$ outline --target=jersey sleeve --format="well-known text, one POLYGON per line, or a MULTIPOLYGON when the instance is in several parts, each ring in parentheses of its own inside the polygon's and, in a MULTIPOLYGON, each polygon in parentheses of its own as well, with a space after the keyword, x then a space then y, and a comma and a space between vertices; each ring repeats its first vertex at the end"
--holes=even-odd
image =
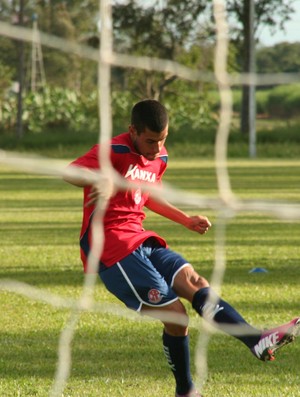
MULTIPOLYGON (((167 168, 167 161, 165 160, 161 160, 161 164, 159 173, 158 178, 159 183, 161 183, 162 178, 167 168)), ((166 158, 167 160, 167 157, 166 158)))
POLYGON ((89 151, 82 156, 73 161, 70 165, 78 166, 79 167, 83 167, 91 169, 98 169, 100 168, 99 159, 98 152, 99 154, 99 145, 97 144, 92 147, 89 151))
MULTIPOLYGON (((100 152, 100 148, 99 144, 94 145, 89 151, 82 156, 78 158, 71 163, 71 165, 82 167, 85 167, 91 169, 100 169, 101 167, 100 152)), ((110 154, 110 158, 112 165, 115 169, 118 169, 118 166, 120 162, 120 156, 112 150, 111 150, 110 154)))

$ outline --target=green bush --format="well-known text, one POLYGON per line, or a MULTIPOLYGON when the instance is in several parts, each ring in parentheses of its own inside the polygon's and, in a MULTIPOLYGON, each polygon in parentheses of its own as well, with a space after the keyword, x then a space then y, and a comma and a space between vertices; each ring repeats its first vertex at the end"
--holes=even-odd
MULTIPOLYGON (((210 90, 207 94, 210 106, 213 111, 219 111, 220 107, 220 95, 218 90, 210 90)), ((241 99, 242 95, 241 93, 241 89, 238 89, 234 88, 233 90, 232 88, 232 107, 234 112, 239 113, 241 108, 241 99)))
POLYGON ((4 131, 8 131, 12 129, 13 129, 16 124, 17 116, 17 99, 16 95, 11 95, 1 101, 0 112, 0 122, 1 130, 4 131))
MULTIPOLYGON (((299 84, 279 86, 269 89, 256 89, 256 111, 259 115, 263 114, 264 115, 268 114, 271 117, 280 118, 291 118, 300 115, 300 85, 299 84)), ((240 113, 241 109, 241 103, 242 93, 241 89, 232 89, 233 111, 236 113, 240 113)), ((218 111, 220 107, 220 97, 217 90, 211 90, 208 95, 210 102, 211 110, 218 111)))
POLYGON ((191 130, 206 128, 208 128, 216 125, 216 120, 207 99, 199 93, 189 92, 191 93, 186 93, 182 95, 173 95, 165 98, 164 102, 169 114, 171 128, 176 132, 181 131, 187 128, 191 130))
POLYGON ((256 93, 256 110, 257 114, 261 115, 267 113, 267 107, 270 90, 257 90, 256 93))
POLYGON ((300 115, 300 87, 299 83, 294 85, 289 85, 279 86, 272 89, 269 94, 267 105, 268 114, 272 117, 280 118, 281 117, 285 118, 289 118, 300 115))
MULTIPOLYGON (((74 91, 60 88, 51 88, 47 87, 43 92, 30 92, 25 95, 23 103, 23 123, 25 132, 37 134, 47 130, 63 130, 78 133, 83 131, 88 132, 94 132, 99 131, 99 121, 98 110, 97 91, 92 91, 89 96, 85 97, 81 96, 74 91)), ((216 125, 216 120, 206 97, 201 93, 195 91, 191 91, 180 95, 174 93, 166 95, 163 101, 168 109, 173 130, 180 131, 186 126, 191 129, 216 125)), ((112 92, 112 106, 114 131, 121 129, 126 129, 130 121, 130 115, 132 107, 138 99, 129 91, 122 90, 112 92)), ((17 116, 17 98, 15 95, 2 102, 0 116, 2 114, 0 127, 2 131, 11 130, 15 127, 17 116)))
MULTIPOLYGON (((43 92, 29 92, 24 96, 23 105, 23 123, 25 131, 33 133, 40 133, 46 130, 67 129, 74 132, 78 132, 86 129, 90 131, 95 129, 98 130, 98 114, 96 92, 92 92, 88 97, 82 97, 74 91, 58 88, 51 88, 47 87, 43 92)), ((11 129, 16 125, 17 113, 17 96, 11 96, 2 103, 1 110, 1 130, 11 129)))
POLYGON ((264 128, 260 129, 257 134, 257 139, 258 143, 263 143, 267 144, 276 143, 281 144, 279 143, 284 143, 298 146, 300 144, 299 123, 295 123, 294 125, 279 126, 271 130, 264 128))
POLYGON ((2 99, 5 95, 7 91, 12 84, 12 78, 13 74, 11 68, 10 68, 2 63, 0 59, 0 99, 2 99))
POLYGON ((123 92, 116 91, 112 91, 112 116, 113 120, 114 132, 116 134, 120 132, 124 132, 127 128, 130 121, 130 116, 131 110, 136 101, 136 99, 132 93, 128 91, 121 91, 123 92))
POLYGON ((29 131, 36 133, 41 132, 45 129, 54 128, 52 129, 65 127, 76 132, 86 128, 92 128, 97 126, 97 110, 95 94, 91 93, 90 97, 83 98, 73 91, 59 88, 49 89, 48 87, 43 93, 30 93, 25 97, 24 106, 23 120, 29 131))

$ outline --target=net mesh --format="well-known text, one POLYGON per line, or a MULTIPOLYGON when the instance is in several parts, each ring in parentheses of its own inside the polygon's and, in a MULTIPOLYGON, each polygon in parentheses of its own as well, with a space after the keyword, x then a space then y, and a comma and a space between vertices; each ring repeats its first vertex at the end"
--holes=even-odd
MULTIPOLYGON (((101 122, 99 138, 102 163, 102 177, 113 178, 115 185, 119 188, 128 188, 128 183, 118 177, 112 170, 106 144, 112 135, 111 98, 110 85, 110 70, 112 66, 118 66, 168 72, 189 81, 217 82, 219 89, 221 102, 220 117, 215 148, 215 165, 217 177, 218 193, 216 197, 204 197, 198 194, 183 193, 172 187, 164 187, 163 193, 166 199, 175 204, 181 204, 196 208, 216 210, 218 216, 215 224, 216 236, 214 269, 210 282, 215 291, 220 291, 226 268, 226 228, 228 221, 243 211, 258 211, 274 217, 292 221, 300 220, 300 206, 296 203, 286 203, 266 202, 256 199, 244 201, 237 197, 232 190, 227 165, 227 148, 232 111, 232 101, 231 84, 250 84, 261 85, 291 83, 299 80, 299 74, 253 75, 231 75, 227 74, 228 27, 224 2, 214 0, 214 15, 216 23, 217 38, 215 56, 215 74, 196 71, 176 62, 148 57, 137 57, 113 53, 111 1, 101 0, 99 4, 101 18, 100 45, 99 52, 86 46, 42 33, 39 35, 42 45, 75 54, 98 63, 98 75, 99 113, 101 122)), ((86 274, 81 296, 77 299, 67 299, 27 284, 12 280, 0 280, 0 289, 25 296, 30 299, 46 303, 54 307, 70 309, 70 315, 66 325, 60 334, 59 343, 57 369, 49 395, 55 397, 62 395, 70 374, 72 359, 72 343, 77 325, 83 312, 110 313, 130 319, 136 319, 137 315, 117 305, 99 303, 94 300, 94 291, 97 275, 92 272, 86 274)), ((61 177, 64 170, 62 162, 2 151, 0 151, 0 163, 20 168, 28 172, 61 177)), ((196 383, 201 391, 207 376, 207 348, 211 335, 218 331, 207 322, 192 322, 189 326, 202 327, 202 331, 199 335, 195 356, 197 372, 196 383)), ((89 268, 97 268, 97 259, 102 249, 103 237, 102 219, 106 207, 107 199, 103 199, 98 202, 93 225, 94 234, 93 253, 89 258, 89 268)), ((30 30, 0 22, 0 34, 12 38, 32 42, 32 34, 30 30)), ((157 312, 157 318, 180 323, 185 320, 166 312, 162 313, 157 312)), ((163 192, 151 187, 151 194, 159 196, 163 192)), ((233 328, 230 333, 239 333, 239 328, 233 328)), ((143 321, 150 321, 147 317, 143 317, 143 321)), ((78 169, 71 171, 78 173, 78 169)))

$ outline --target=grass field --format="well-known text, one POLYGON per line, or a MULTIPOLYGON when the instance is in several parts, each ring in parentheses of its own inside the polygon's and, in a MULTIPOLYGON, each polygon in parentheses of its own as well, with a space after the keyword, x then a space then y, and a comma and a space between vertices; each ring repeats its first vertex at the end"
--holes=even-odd
MULTIPOLYGON (((81 191, 54 178, 27 174, 2 166, 0 170, 0 280, 13 279, 64 297, 77 298, 81 295, 83 278, 77 243, 81 219, 81 191)), ((228 225, 226 250, 227 268, 222 289, 222 296, 233 304, 252 324, 263 327, 285 322, 300 314, 300 223, 274 219, 261 213, 243 212, 233 218, 228 225), (248 273, 254 267, 265 267, 269 273, 248 273)), ((108 314, 82 313, 72 346, 72 371, 63 396, 78 397, 130 397, 174 397, 174 381, 163 355, 161 340, 162 326, 156 322, 135 321, 108 314)), ((0 397, 47 396, 51 387, 56 368, 59 335, 69 318, 70 312, 3 290, 0 294, 0 397)), ((263 363, 255 359, 241 343, 225 335, 215 335, 210 341, 208 353, 208 378, 203 391, 205 397, 300 397, 300 340, 278 353, 278 359, 271 363, 263 363)), ((286 200, 300 204, 300 160, 261 161, 233 160, 229 163, 233 188, 238 196, 247 199, 286 200)), ((167 238, 169 245, 186 256, 200 273, 210 279, 215 257, 215 226, 206 236, 198 236, 149 212, 145 227, 154 229, 167 238)), ((180 161, 172 160, 165 179, 180 188, 210 196, 217 196, 217 185, 212 161, 180 161)), ((99 280, 96 287, 95 297, 98 302, 117 303, 105 290, 99 280)), ((190 329, 192 358, 199 334, 196 326, 190 329)), ((217 215, 213 210, 198 209, 216 223, 217 215)), ((196 316, 187 305, 193 324, 197 325, 196 316)))

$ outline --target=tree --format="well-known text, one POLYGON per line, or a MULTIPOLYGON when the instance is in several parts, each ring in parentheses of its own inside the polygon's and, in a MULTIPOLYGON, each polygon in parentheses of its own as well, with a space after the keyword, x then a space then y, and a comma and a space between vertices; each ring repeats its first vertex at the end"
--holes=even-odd
MULTIPOLYGON (((262 25, 267 25, 270 29, 275 30, 276 28, 283 29, 285 23, 290 19, 290 15, 294 10, 292 6, 293 1, 287 2, 283 0, 243 0, 242 2, 235 0, 228 0, 226 3, 228 13, 238 21, 238 25, 231 30, 232 39, 239 50, 241 67, 242 72, 249 73, 249 51, 250 47, 249 40, 249 7, 250 1, 254 1, 255 8, 254 35, 262 25)), ((249 133, 249 86, 243 85, 242 90, 241 123, 241 129, 242 133, 249 133)))
MULTIPOLYGON (((115 50, 141 56, 149 56, 176 61, 190 48, 198 41, 200 33, 198 28, 199 18, 201 14, 206 8, 207 2, 203 0, 168 0, 163 3, 157 0, 153 2, 151 6, 144 7, 141 1, 134 0, 123 4, 116 4, 113 9, 114 33, 114 38, 115 50)), ((138 96, 161 99, 167 87, 176 80, 177 76, 166 73, 161 73, 138 71, 130 71, 124 75, 127 84, 131 86, 138 96)))
POLYGON ((289 43, 283 42, 284 43, 279 43, 271 47, 263 47, 257 50, 257 71, 260 73, 275 73, 279 72, 284 73, 300 73, 300 42, 293 43, 289 43))

